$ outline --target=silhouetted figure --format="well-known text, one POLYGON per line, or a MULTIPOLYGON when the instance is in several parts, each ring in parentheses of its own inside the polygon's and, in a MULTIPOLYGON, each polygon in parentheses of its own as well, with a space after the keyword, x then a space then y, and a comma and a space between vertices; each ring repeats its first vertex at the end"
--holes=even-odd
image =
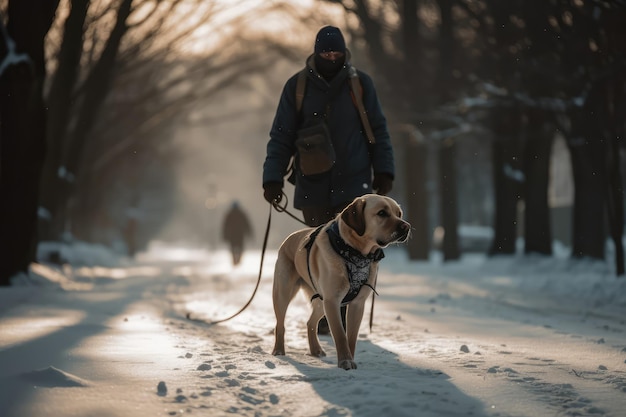
POLYGON ((233 265, 239 265, 244 249, 244 242, 246 237, 252 237, 253 234, 251 226, 247 216, 240 206, 238 202, 234 201, 225 216, 222 228, 222 238, 229 244, 232 256, 233 265))

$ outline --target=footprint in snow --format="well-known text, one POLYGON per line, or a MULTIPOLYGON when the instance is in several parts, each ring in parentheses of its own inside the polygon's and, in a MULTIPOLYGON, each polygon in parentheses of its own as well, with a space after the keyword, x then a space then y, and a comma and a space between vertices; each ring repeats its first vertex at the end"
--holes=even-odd
POLYGON ((233 387, 240 386, 240 382, 234 379, 225 379, 224 381, 226 382, 229 387, 233 387))
POLYGON ((157 386, 157 395, 162 396, 166 396, 167 394, 167 387, 164 381, 160 381, 157 386))
POLYGON ((207 363, 201 363, 196 369, 196 370, 203 371, 207 371, 212 369, 212 365, 211 365, 207 363))

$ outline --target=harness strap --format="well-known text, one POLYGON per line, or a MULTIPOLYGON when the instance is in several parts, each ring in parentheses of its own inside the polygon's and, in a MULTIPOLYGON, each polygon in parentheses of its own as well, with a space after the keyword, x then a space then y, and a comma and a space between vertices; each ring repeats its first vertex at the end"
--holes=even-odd
POLYGON ((310 255, 312 246, 317 236, 318 236, 325 224, 323 224, 313 231, 309 237, 309 239, 305 246, 307 253, 307 269, 310 280, 314 290, 316 291, 316 294, 310 299, 311 303, 315 298, 320 298, 322 301, 323 299, 317 291, 311 272, 310 267, 310 255))
MULTIPOLYGON (((378 292, 376 290, 372 285, 366 283, 362 285, 370 288, 376 296, 379 296, 378 292)), ((318 298, 323 301, 323 299, 319 293, 317 293, 313 295, 310 300, 312 302, 314 299, 318 298)), ((342 306, 343 306, 349 303, 343 303, 342 301, 342 306)), ((372 326, 370 322, 370 331, 372 326)), ((370 314, 373 315, 373 313, 370 314)), ((373 312, 373 307, 372 310, 373 312)))

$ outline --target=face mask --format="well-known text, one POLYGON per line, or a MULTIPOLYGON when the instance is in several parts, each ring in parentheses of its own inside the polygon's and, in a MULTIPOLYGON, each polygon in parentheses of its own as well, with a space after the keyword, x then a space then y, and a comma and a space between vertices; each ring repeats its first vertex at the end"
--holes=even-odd
POLYGON ((325 59, 318 55, 315 55, 315 63, 318 73, 324 77, 328 81, 332 80, 337 73, 342 69, 345 61, 345 56, 337 60, 332 61, 325 59))

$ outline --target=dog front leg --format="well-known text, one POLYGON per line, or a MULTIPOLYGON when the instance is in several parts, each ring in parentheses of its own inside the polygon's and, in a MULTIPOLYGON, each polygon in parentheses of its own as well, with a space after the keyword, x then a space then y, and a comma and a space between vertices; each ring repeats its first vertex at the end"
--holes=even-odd
POLYGON ((326 299, 324 301, 324 309, 329 326, 335 345, 337 351, 338 367, 348 370, 357 368, 356 364, 353 360, 353 356, 350 351, 346 334, 341 320, 340 307, 340 303, 338 300, 326 299))
POLYGON ((364 312, 364 308, 365 300, 355 300, 348 306, 346 319, 347 325, 347 337, 349 348, 353 358, 355 357, 355 351, 358 334, 362 320, 364 312))
POLYGON ((284 341, 285 333, 285 320, 287 309, 291 301, 299 289, 297 282, 297 276, 295 270, 290 262, 283 257, 278 258, 275 268, 275 273, 273 285, 273 305, 276 318, 275 337, 275 342, 272 354, 276 356, 281 355, 285 355, 285 345, 284 341))
POLYGON ((317 299, 312 302, 312 312, 310 317, 307 323, 307 333, 309 344, 310 354, 315 357, 322 357, 326 356, 326 354, 319 343, 319 339, 317 333, 318 324, 320 320, 324 314, 324 308, 322 304, 321 300, 317 299))

